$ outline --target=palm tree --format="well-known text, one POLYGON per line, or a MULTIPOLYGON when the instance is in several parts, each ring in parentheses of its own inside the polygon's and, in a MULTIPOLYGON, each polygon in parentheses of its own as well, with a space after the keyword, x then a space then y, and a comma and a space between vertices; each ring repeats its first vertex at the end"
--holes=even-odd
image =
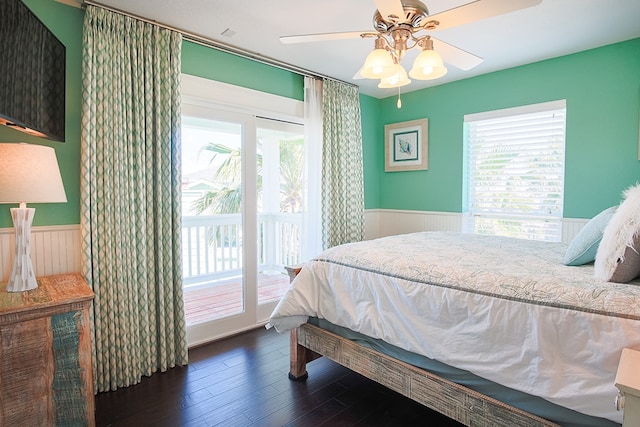
POLYGON ((280 184, 280 208, 281 212, 285 212, 294 213, 302 211, 302 204, 303 182, 302 177, 303 155, 303 140, 297 140, 293 141, 287 141, 280 144, 280 175, 281 179, 280 184))
MULTIPOLYGON (((193 202, 193 207, 197 214, 208 212, 215 214, 223 214, 240 213, 242 208, 241 161, 241 150, 221 144, 210 142, 200 151, 213 153, 210 164, 223 155, 223 161, 213 174, 213 182, 221 188, 209 191, 193 202)), ((280 206, 282 212, 300 212, 302 207, 302 187, 303 139, 292 141, 282 141, 280 145, 280 206)), ((259 195, 258 205, 262 205, 262 173, 263 157, 260 149, 257 155, 257 191, 259 195)))

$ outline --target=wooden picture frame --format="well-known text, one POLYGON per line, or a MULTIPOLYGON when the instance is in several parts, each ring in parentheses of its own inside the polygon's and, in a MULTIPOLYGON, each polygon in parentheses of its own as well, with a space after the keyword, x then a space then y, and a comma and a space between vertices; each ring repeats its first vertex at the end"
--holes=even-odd
POLYGON ((428 118, 414 120, 385 125, 385 172, 424 170, 428 170, 428 118))

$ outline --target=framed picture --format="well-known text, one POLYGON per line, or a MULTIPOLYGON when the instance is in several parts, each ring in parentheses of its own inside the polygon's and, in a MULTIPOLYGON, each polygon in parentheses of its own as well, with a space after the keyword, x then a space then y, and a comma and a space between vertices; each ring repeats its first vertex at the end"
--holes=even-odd
POLYGON ((403 171, 424 170, 428 170, 428 118, 415 120, 385 125, 385 172, 403 171))

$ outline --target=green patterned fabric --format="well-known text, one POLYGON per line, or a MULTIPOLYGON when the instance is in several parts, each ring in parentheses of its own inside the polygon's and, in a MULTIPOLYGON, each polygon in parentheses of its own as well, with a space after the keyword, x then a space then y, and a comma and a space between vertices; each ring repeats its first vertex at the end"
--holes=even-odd
POLYGON ((89 5, 86 10, 83 34, 82 71, 81 214, 83 274, 95 293, 93 312, 94 375, 96 393, 138 383, 141 377, 187 363, 186 325, 184 311, 181 264, 180 75, 181 34, 89 5))
POLYGON ((345 243, 364 240, 364 197, 361 120, 358 88, 325 78, 323 84, 322 98, 323 118, 322 190, 322 211, 323 245, 324 249, 345 243))

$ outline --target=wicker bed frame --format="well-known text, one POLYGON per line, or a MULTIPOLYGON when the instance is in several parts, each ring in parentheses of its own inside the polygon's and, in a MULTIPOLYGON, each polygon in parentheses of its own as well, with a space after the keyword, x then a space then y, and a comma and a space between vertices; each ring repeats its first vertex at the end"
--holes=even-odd
MULTIPOLYGON (((429 372, 383 354, 310 324, 305 324, 291 331, 290 340, 290 371, 289 376, 290 380, 303 381, 307 379, 306 364, 319 357, 324 356, 411 399, 467 426, 489 427, 500 426, 508 427, 519 426, 559 426, 554 423, 442 378, 429 372)), ((290 277, 295 277, 300 270, 299 268, 288 268, 290 277)))
POLYGON ((466 425, 493 427, 498 426, 510 427, 517 426, 557 426, 556 424, 449 381, 423 370, 358 344, 313 325, 305 324, 291 331, 290 380, 303 380, 307 379, 306 363, 319 357, 324 356, 409 398, 466 425))

